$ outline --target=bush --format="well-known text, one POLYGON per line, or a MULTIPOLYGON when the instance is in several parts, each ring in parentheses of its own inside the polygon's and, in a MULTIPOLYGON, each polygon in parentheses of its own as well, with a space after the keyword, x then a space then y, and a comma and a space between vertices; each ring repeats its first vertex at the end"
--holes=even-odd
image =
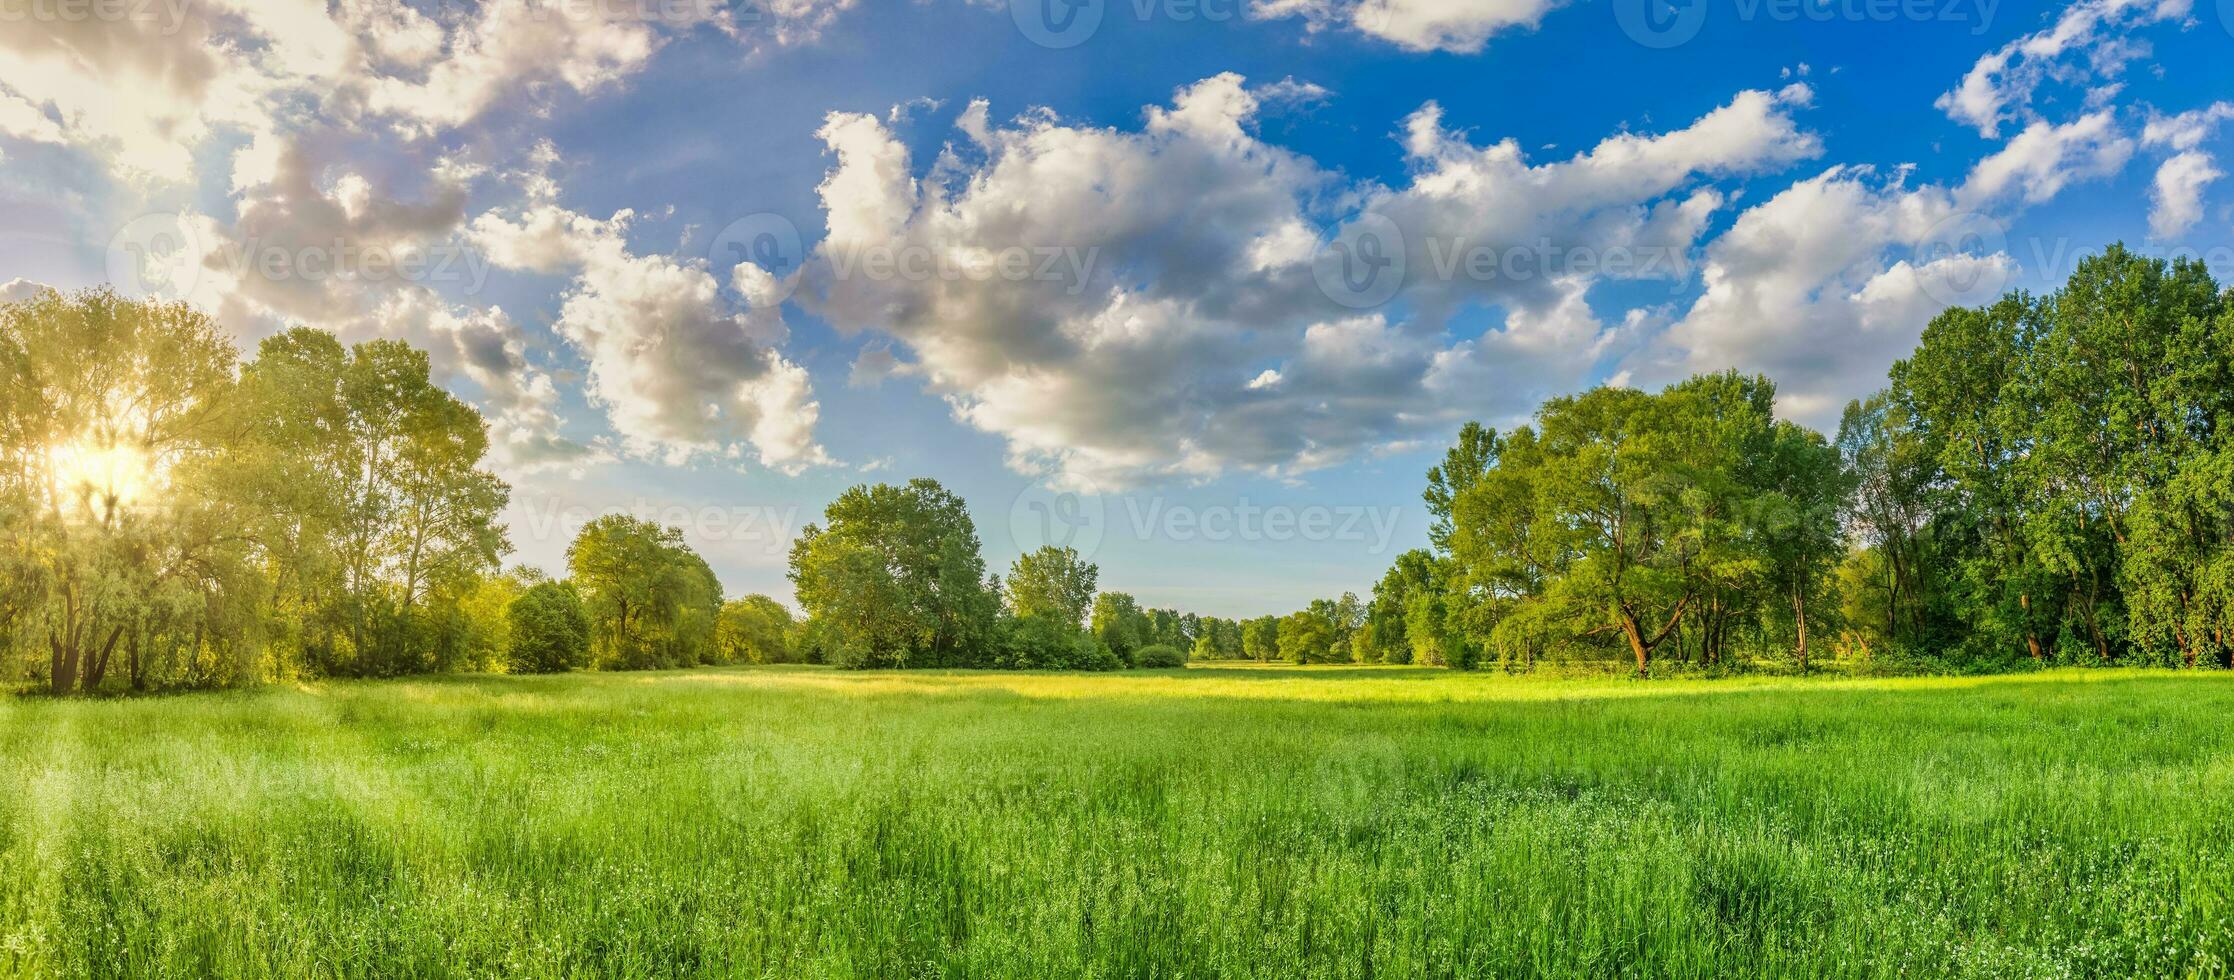
POLYGON ((1135 651, 1132 658, 1133 666, 1140 669, 1169 669, 1185 667, 1188 657, 1177 649, 1168 645, 1156 644, 1143 647, 1135 651))
POLYGON ((512 602, 507 612, 511 628, 510 667, 514 673, 556 673, 587 666, 590 658, 589 621, 580 596, 570 583, 545 581, 529 588, 512 602))
POLYGON ((1003 620, 1000 655, 996 666, 1008 669, 1083 670, 1108 670, 1121 666, 1100 642, 1076 625, 1039 615, 1029 615, 1003 620))

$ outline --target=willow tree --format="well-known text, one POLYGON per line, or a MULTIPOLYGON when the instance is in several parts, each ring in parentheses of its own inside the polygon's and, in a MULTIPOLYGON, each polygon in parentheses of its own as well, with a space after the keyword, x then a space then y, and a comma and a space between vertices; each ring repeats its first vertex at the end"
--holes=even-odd
POLYGON ((214 464, 236 436, 235 349, 210 319, 182 304, 133 301, 104 289, 66 296, 52 291, 0 308, 0 363, 7 367, 5 422, 0 424, 0 489, 14 599, 6 614, 45 651, 48 688, 59 695, 99 689, 123 647, 133 682, 142 681, 143 631, 168 608, 197 619, 197 646, 209 642, 202 613, 254 593, 236 557, 244 543, 231 527, 214 464))

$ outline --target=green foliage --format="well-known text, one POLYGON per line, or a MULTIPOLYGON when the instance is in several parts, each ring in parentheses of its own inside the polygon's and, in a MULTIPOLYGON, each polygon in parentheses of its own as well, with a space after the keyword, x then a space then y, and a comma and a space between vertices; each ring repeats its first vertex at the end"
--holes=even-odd
POLYGON ((1085 560, 1073 549, 1044 546, 1037 551, 1020 556, 1013 564, 1006 583, 1010 610, 1019 617, 1043 616, 1074 624, 1083 624, 1094 601, 1098 571, 1097 566, 1085 560))
POLYGON ((1322 608, 1295 612, 1277 621, 1277 647, 1279 656, 1291 663, 1299 665, 1332 663, 1337 659, 1335 649, 1336 631, 1329 603, 1321 599, 1322 608))
POLYGON ((1152 644, 1135 651, 1132 658, 1132 667, 1139 669, 1171 669, 1183 667, 1189 662, 1187 655, 1174 647, 1161 644, 1152 644))
POLYGON ((212 321, 183 304, 132 301, 104 289, 67 296, 49 291, 0 310, 0 552, 0 676, 35 678, 54 694, 243 682, 278 673, 264 654, 274 573, 255 537, 241 533, 261 513, 255 501, 240 499, 238 449, 246 440, 248 408, 235 375, 237 352, 212 321))
POLYGON ((1119 592, 1104 592, 1095 597, 1091 618, 1091 631, 1094 637, 1121 659, 1129 662, 1132 652, 1153 641, 1154 624, 1130 594, 1119 592))
POLYGON ((584 525, 566 554, 573 584, 580 590, 591 623, 592 649, 596 663, 611 669, 658 669, 694 666, 719 659, 715 636, 722 603, 719 583, 704 561, 684 543, 680 530, 618 514, 601 516, 584 525))
POLYGON ((1268 662, 1281 656, 1279 645, 1279 618, 1274 616, 1262 616, 1242 622, 1243 655, 1249 659, 1261 662, 1268 662))
POLYGON ((991 666, 1022 670, 1078 670, 1101 671, 1120 669, 1125 664, 1115 653, 1073 622, 1047 614, 1005 617, 1000 625, 1001 643, 999 657, 991 666))
POLYGON ((901 488, 885 484, 850 488, 826 508, 824 524, 806 526, 791 550, 790 573, 800 604, 816 623, 817 635, 832 663, 850 667, 988 667, 1000 604, 996 583, 987 578, 975 528, 963 501, 930 479, 916 479, 901 488))
POLYGON ((776 663, 797 662, 798 658, 796 634, 798 630, 790 610, 769 596, 754 594, 723 604, 719 613, 715 642, 718 660, 725 663, 776 663))
POLYGON ((588 667, 591 663, 590 620, 578 590, 569 582, 542 581, 530 586, 511 602, 507 613, 510 633, 509 668, 514 673, 556 673, 588 667))
POLYGON ((247 444, 238 455, 238 491, 264 504, 245 516, 270 551, 276 606, 291 613, 284 635, 291 651, 313 673, 383 676, 452 668, 462 659, 457 602, 470 593, 477 577, 494 572, 509 543, 496 519, 510 496, 507 486, 480 467, 489 446, 480 415, 433 383, 426 354, 396 341, 374 341, 348 348, 323 332, 297 328, 265 340, 240 379, 252 424, 247 444))
POLYGON ((1766 378, 1728 374, 1697 376, 1656 394, 1607 387, 1547 402, 1530 425, 1494 441, 1484 432, 1465 431, 1451 461, 1431 473, 1430 505, 1450 514, 1438 554, 1407 553, 1385 574, 1368 617, 1375 644, 1400 635, 1413 662, 1471 668, 1486 652, 1526 670, 1548 655, 1594 659, 1625 655, 1641 675, 1671 646, 1683 662, 1721 664, 1736 637, 1786 635, 1804 668, 1810 626, 1836 614, 1832 573, 1844 551, 1840 520, 1850 481, 1841 455, 1820 436, 1774 418, 1775 388, 1766 378), (1469 476, 1454 482, 1448 475, 1454 465, 1469 476))
POLYGON ((1850 409, 1839 441, 1861 485, 1854 506, 1881 581, 1869 586, 1886 608, 1867 617, 1863 642, 1921 651, 1931 660, 1998 667, 2014 661, 2225 666, 2233 656, 2226 556, 2234 539, 2234 499, 2225 491, 2231 433, 2222 421, 2234 407, 2234 326, 2223 293, 2200 263, 2145 259, 2119 246, 2083 261, 2063 288, 2043 298, 2016 293, 1987 308, 1949 310, 1932 320, 1913 356, 1894 366, 1886 393, 1850 409))

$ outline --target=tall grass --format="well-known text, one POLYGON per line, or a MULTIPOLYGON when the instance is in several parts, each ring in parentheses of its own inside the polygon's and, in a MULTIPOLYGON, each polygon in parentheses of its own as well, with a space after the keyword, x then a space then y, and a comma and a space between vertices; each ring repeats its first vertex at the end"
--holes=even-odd
POLYGON ((1143 676, 837 673, 806 668, 335 684, 94 704, 18 699, 0 705, 0 974, 91 976, 607 976, 1335 977, 1412 976, 2220 976, 2234 956, 2234 676, 2111 672, 1958 680, 1538 680, 1401 669, 1198 669, 1143 676))

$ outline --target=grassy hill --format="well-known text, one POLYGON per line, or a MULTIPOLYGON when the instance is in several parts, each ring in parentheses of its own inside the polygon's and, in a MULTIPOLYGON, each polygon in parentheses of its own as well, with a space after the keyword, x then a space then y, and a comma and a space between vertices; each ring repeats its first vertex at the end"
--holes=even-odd
POLYGON ((802 668, 334 683, 131 701, 0 700, 0 974, 290 976, 1060 976, 2225 975, 2234 956, 2234 676, 2098 671, 1978 679, 1661 681, 1521 679, 1420 669, 1227 667, 1146 674, 848 673, 802 668))

